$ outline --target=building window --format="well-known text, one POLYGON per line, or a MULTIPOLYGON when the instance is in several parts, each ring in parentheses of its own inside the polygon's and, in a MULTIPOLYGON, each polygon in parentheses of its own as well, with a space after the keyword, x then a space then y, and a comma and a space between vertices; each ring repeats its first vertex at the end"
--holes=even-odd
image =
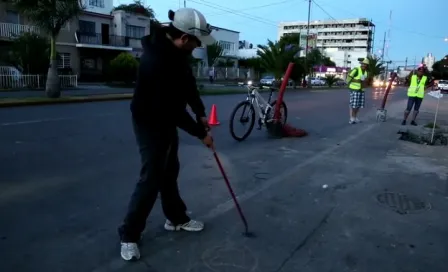
POLYGON ((97 7, 104 8, 104 0, 89 0, 89 5, 92 6, 97 7))
POLYGON ((84 34, 94 34, 96 33, 95 26, 95 22, 86 21, 82 20, 79 20, 79 31, 84 34))
POLYGON ((223 41, 219 41, 219 45, 221 46, 224 51, 233 51, 234 49, 234 43, 223 41))
POLYGON ((140 39, 145 35, 145 27, 131 25, 127 25, 126 28, 126 36, 131 38, 140 39))
POLYGON ((59 53, 59 57, 60 57, 58 61, 58 68, 60 69, 69 68, 71 67, 70 54, 71 53, 59 53))
POLYGON ((7 10, 6 13, 7 17, 6 18, 6 22, 8 23, 15 24, 19 24, 19 16, 18 12, 9 10, 7 10))

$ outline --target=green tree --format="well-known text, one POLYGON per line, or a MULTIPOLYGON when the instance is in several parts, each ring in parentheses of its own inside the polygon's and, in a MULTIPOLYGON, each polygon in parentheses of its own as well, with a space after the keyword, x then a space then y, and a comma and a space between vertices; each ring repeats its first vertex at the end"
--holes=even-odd
POLYGON ((132 55, 126 52, 121 53, 114 59, 110 63, 110 67, 112 75, 114 80, 123 82, 127 84, 131 83, 136 79, 137 71, 139 63, 132 55))
POLYGON ((139 0, 137 0, 133 2, 135 3, 127 4, 121 4, 113 9, 113 11, 122 10, 128 13, 137 14, 143 15, 150 18, 151 19, 155 19, 155 14, 154 10, 150 7, 149 6, 145 6, 143 2, 139 0))
POLYGON ((58 76, 57 65, 56 38, 57 38, 62 27, 68 22, 79 15, 84 9, 79 0, 54 0, 50 1, 34 0, 12 0, 12 1, 19 11, 31 20, 36 25, 42 29, 50 38, 50 65, 48 71, 46 86, 46 93, 48 97, 55 98, 60 97, 60 81, 58 76))
POLYGON ((217 41, 216 43, 209 45, 206 46, 206 50, 207 56, 208 66, 211 67, 215 65, 217 60, 221 57, 223 53, 223 49, 219 44, 217 41))
POLYGON ((34 33, 26 32, 14 39, 11 49, 9 53, 13 64, 16 66, 21 68, 25 74, 30 74, 39 75, 48 72, 49 59, 50 51, 50 46, 48 38, 34 33))
POLYGON ((223 59, 221 59, 217 61, 216 66, 219 67, 233 67, 234 65, 234 61, 230 60, 232 59, 225 58, 223 59))
POLYGON ((381 58, 373 56, 368 56, 367 59, 369 60, 368 73, 370 79, 374 78, 374 77, 379 75, 383 72, 385 68, 382 60, 381 59, 381 58))
POLYGON ((337 81, 338 80, 336 76, 334 75, 326 75, 325 78, 326 78, 326 82, 328 86, 329 87, 331 88, 337 81))
POLYGON ((432 68, 433 68, 432 75, 435 79, 448 79, 448 54, 447 56, 440 60, 435 62, 432 68))
POLYGON ((272 73, 275 78, 279 81, 283 75, 286 70, 289 63, 291 62, 295 62, 297 54, 300 50, 300 48, 296 46, 292 45, 283 46, 283 43, 279 42, 275 42, 268 40, 267 45, 258 45, 258 50, 257 54, 260 58, 261 66, 263 68, 268 72, 272 73))

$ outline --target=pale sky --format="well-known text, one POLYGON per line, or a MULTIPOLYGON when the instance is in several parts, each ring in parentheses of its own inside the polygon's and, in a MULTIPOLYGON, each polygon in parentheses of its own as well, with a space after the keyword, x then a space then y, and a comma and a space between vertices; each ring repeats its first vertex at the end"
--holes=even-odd
MULTIPOLYGON (((372 1, 354 0, 313 0, 311 12, 311 20, 328 19, 336 19, 336 20, 361 17, 371 19, 376 25, 375 46, 375 53, 382 48, 384 32, 390 33, 389 49, 386 59, 395 61, 399 65, 404 65, 404 60, 408 57, 408 64, 413 64, 416 57, 418 61, 428 53, 432 53, 438 59, 448 53, 448 42, 444 41, 448 34, 448 30, 444 21, 448 7, 448 0, 376 0, 372 1), (392 15, 390 20, 390 10, 392 15)), ((280 21, 307 21, 308 1, 306 0, 204 0, 186 0, 186 6, 198 9, 205 15, 210 24, 220 27, 240 31, 240 40, 247 40, 254 44, 264 44, 267 39, 275 40, 277 36, 277 26, 280 21)), ((183 0, 145 0, 146 4, 155 10, 157 19, 161 21, 167 21, 167 14, 169 9, 176 9, 183 6, 183 0)), ((114 0, 115 5, 133 2, 129 0, 114 0)))

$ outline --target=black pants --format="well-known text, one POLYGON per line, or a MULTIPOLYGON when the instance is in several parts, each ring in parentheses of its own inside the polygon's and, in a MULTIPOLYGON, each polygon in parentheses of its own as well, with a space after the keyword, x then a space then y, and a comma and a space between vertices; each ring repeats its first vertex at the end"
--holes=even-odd
POLYGON ((141 163, 140 178, 134 190, 123 225, 119 228, 119 232, 122 242, 137 242, 140 238, 141 234, 145 227, 147 218, 151 211, 157 198, 158 193, 160 192, 163 211, 167 219, 176 225, 188 222, 190 219, 186 214, 187 209, 179 194, 177 180, 179 172, 178 147, 178 141, 177 129, 174 127, 171 132, 161 134, 153 132, 156 130, 145 123, 140 123, 133 120, 133 126, 138 145, 141 158, 141 163))
POLYGON ((423 98, 413 97, 408 97, 407 108, 406 106, 406 111, 410 112, 412 109, 413 107, 414 109, 414 111, 418 112, 420 107, 423 100, 423 98))

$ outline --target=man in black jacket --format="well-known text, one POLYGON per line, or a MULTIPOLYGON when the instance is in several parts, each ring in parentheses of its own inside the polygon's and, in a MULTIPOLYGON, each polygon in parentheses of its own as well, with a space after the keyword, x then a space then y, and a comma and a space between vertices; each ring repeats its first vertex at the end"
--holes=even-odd
POLYGON ((210 27, 201 13, 195 9, 183 8, 175 12, 169 11, 170 26, 153 28, 151 34, 142 38, 142 43, 144 51, 140 61, 137 83, 131 105, 133 126, 140 153, 142 166, 140 172, 140 177, 133 194, 123 223, 119 230, 121 242, 121 255, 124 260, 135 260, 140 258, 138 243, 145 226, 147 218, 158 196, 160 192, 163 211, 166 217, 165 229, 171 231, 201 231, 204 227, 203 223, 189 218, 186 213, 186 207, 179 194, 177 180, 179 171, 177 126, 200 139, 208 148, 213 148, 213 142, 208 130, 204 106, 199 96, 195 80, 190 67, 189 58, 196 47, 214 42, 210 27), (195 121, 186 110, 187 104, 191 107, 196 116, 195 121))

